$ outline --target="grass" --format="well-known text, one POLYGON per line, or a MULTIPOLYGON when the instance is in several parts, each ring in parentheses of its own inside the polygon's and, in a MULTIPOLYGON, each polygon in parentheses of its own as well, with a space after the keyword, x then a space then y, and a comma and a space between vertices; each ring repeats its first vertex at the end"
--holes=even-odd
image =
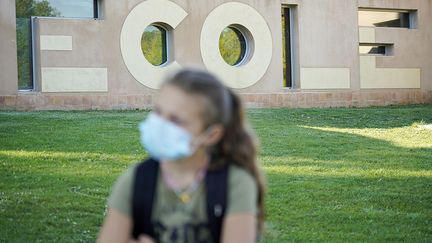
MULTIPOLYGON (((379 108, 350 109, 253 109, 248 111, 248 116, 261 141, 262 149, 260 158, 267 176, 268 184, 266 233, 263 242, 312 241, 351 242, 361 241, 374 242, 389 241, 432 242, 432 131, 427 125, 432 123, 432 105, 379 108)), ((137 123, 145 117, 146 112, 134 111, 115 112, 91 111, 87 112, 0 112, 0 242, 55 241, 90 242, 95 240, 106 209, 106 199, 117 176, 131 164, 146 156, 138 141, 137 123)))

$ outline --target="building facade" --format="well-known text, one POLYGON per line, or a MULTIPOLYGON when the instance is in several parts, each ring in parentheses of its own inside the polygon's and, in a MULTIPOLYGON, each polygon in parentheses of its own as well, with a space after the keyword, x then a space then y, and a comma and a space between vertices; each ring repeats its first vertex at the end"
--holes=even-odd
POLYGON ((73 1, 53 0, 1 0, 0 8, 0 110, 90 109, 134 109, 151 107, 161 81, 169 73, 183 67, 197 67, 206 69, 217 75, 230 87, 238 91, 248 107, 340 107, 432 103, 432 0, 243 0, 239 1, 217 0, 194 1, 188 0, 82 0, 73 1))

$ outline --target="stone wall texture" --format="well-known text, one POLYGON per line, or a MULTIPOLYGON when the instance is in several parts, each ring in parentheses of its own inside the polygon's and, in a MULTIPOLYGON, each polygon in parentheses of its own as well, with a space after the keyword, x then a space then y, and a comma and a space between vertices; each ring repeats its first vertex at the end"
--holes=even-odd
MULTIPOLYGON (((297 92, 258 94, 240 94, 244 104, 250 108, 298 108, 327 107, 357 107, 380 106, 418 104, 432 104, 432 91, 408 90, 399 90, 387 91, 355 91, 333 92, 297 92)), ((34 93, 6 96, 0 96, 0 110, 112 110, 150 109, 153 106, 154 96, 150 95, 84 95, 80 94, 72 95, 50 95, 34 93)))

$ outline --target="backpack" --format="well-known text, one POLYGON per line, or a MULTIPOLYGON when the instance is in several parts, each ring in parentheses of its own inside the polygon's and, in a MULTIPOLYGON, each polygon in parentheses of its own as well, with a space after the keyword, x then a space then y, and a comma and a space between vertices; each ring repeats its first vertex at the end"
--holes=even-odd
MULTIPOLYGON (((151 219, 152 212, 157 180, 159 172, 159 161, 152 159, 148 159, 137 166, 135 173, 135 181, 133 185, 132 204, 132 210, 133 228, 132 235, 134 239, 138 239, 139 235, 145 234, 153 238, 156 237, 152 226, 151 219)), ((208 171, 205 177, 207 217, 209 229, 214 243, 220 242, 222 224, 225 213, 227 201, 227 186, 228 182, 227 178, 228 172, 228 166, 224 165, 220 170, 208 171)))

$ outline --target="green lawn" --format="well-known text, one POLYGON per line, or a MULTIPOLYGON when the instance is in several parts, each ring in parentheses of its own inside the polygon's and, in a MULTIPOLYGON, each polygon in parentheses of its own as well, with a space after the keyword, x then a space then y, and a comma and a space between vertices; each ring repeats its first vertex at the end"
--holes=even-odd
MULTIPOLYGON (((380 108, 348 109, 248 109, 248 116, 261 141, 262 149, 260 159, 267 175, 269 190, 266 200, 268 217, 265 242, 310 241, 350 242, 359 241, 379 242, 384 241, 432 242, 432 128, 428 128, 428 124, 432 124, 432 105, 380 108)), ((146 112, 133 111, 115 112, 92 111, 88 112, 0 112, 0 242, 54 241, 93 242, 104 217, 106 199, 117 176, 131 164, 146 156, 138 141, 137 123, 145 117, 146 112)))

